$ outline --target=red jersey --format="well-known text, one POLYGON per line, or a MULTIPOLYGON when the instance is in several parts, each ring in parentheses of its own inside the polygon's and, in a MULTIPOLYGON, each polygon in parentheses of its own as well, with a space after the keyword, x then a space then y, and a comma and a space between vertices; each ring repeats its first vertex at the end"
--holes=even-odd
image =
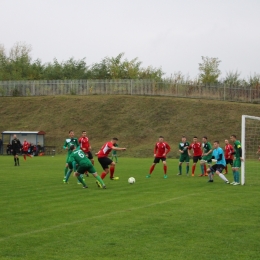
POLYGON ((80 137, 78 140, 78 141, 80 145, 81 150, 85 152, 83 153, 86 153, 90 151, 89 146, 90 148, 90 145, 88 137, 80 137))
POLYGON ((163 158, 165 158, 167 153, 171 152, 170 151, 170 147, 168 143, 164 142, 160 143, 162 142, 157 142, 155 145, 154 150, 154 154, 156 154, 156 157, 163 158))
POLYGON ((29 147, 30 147, 30 143, 26 141, 23 143, 22 150, 24 151, 28 151, 29 147))
POLYGON ((99 151, 97 155, 99 157, 97 158, 107 157, 108 155, 111 151, 113 146, 114 146, 112 142, 108 142, 104 144, 99 151))
POLYGON ((224 146, 226 147, 224 148, 225 152, 224 157, 225 155, 225 159, 232 159, 233 161, 234 157, 232 153, 234 152, 234 149, 232 145, 228 144, 224 146))
POLYGON ((191 143, 188 149, 190 150, 193 149, 193 156, 202 156, 202 147, 201 143, 197 142, 198 143, 191 143))

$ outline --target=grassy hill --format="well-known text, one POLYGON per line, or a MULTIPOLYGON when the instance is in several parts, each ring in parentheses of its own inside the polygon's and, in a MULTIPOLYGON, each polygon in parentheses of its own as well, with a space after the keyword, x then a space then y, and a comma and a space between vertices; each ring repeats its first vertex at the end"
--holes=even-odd
POLYGON ((91 142, 94 151, 97 151, 104 142, 115 136, 119 138, 119 145, 129 148, 123 155, 141 157, 152 156, 152 152, 154 144, 157 140, 159 135, 163 135, 168 143, 172 146, 172 151, 169 155, 175 158, 177 155, 178 145, 181 135, 186 135, 190 141, 195 134, 200 138, 204 135, 208 136, 209 141, 220 140, 222 145, 224 139, 229 137, 232 132, 240 136, 241 128, 241 114, 260 116, 260 105, 236 103, 209 100, 187 99, 168 97, 126 96, 108 96, 95 95, 89 96, 15 97, 0 97, 0 109, 1 113, 0 122, 0 131, 11 130, 29 131, 42 130, 46 132, 46 145, 55 145, 58 152, 61 153, 64 140, 67 136, 70 129, 74 129, 76 138, 80 136, 82 130, 86 130, 91 142))

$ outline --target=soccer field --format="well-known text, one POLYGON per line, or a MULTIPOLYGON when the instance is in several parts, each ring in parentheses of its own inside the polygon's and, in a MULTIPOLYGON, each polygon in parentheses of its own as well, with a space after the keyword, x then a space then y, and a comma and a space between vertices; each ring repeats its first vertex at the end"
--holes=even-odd
MULTIPOLYGON (((119 158, 119 162, 116 166, 115 176, 121 177, 119 181, 111 181, 107 176, 105 180, 107 190, 97 188, 95 180, 92 176, 85 178, 89 188, 85 189, 78 185, 75 177, 71 176, 68 185, 62 183, 65 156, 27 158, 26 162, 20 157, 20 167, 14 167, 12 156, 1 156, 0 191, 1 195, 0 210, 0 259, 103 259, 194 259, 199 260, 208 259, 260 259, 260 249, 259 245, 260 237, 260 179, 257 172, 253 170, 250 174, 245 186, 234 186, 226 184, 216 175, 213 183, 207 183, 207 177, 196 177, 177 176, 178 160, 168 158, 168 179, 163 178, 162 164, 157 165, 150 179, 145 178, 153 159, 119 158), (128 184, 127 179, 132 176, 136 178, 136 183, 132 185, 128 184)), ((95 157, 97 171, 101 174, 101 168, 95 157)), ((227 177, 232 182, 231 170, 227 177)), ((197 164, 197 176, 200 170, 197 164)))

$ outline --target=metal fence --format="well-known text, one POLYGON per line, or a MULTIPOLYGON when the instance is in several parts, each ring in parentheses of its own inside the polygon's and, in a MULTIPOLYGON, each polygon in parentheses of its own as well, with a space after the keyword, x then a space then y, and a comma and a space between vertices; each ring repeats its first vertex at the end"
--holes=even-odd
POLYGON ((260 103, 260 86, 250 87, 232 87, 222 84, 210 86, 187 84, 179 84, 167 82, 157 82, 150 80, 55 80, 49 81, 0 81, 0 96, 32 96, 55 95, 107 95, 114 95, 118 94, 123 95, 137 95, 160 96, 169 96, 189 98, 210 99, 254 103, 260 103))

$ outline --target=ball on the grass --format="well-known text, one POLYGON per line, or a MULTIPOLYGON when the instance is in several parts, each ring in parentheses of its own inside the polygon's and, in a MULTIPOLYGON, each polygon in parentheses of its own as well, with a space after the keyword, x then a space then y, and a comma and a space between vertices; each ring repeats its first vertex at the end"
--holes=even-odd
POLYGON ((129 185, 130 184, 134 184, 135 182, 135 178, 134 177, 130 177, 128 180, 129 185))

